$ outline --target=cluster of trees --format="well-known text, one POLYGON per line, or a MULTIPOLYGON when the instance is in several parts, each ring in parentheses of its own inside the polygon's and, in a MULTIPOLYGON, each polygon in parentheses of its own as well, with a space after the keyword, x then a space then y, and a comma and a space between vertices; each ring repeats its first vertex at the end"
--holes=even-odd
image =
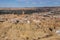
POLYGON ((0 14, 22 14, 23 11, 24 11, 25 14, 31 14, 29 13, 39 12, 35 10, 1 10, 0 9, 0 14))
POLYGON ((15 14, 19 13, 19 14, 23 12, 19 10, 0 10, 0 14, 15 14))
MULTIPOLYGON (((0 14, 22 14, 24 12, 26 14, 36 13, 43 12, 48 12, 53 10, 50 8, 38 8, 34 10, 29 9, 31 10, 0 10, 0 14)), ((55 13, 56 13, 56 12, 55 11, 55 13)))

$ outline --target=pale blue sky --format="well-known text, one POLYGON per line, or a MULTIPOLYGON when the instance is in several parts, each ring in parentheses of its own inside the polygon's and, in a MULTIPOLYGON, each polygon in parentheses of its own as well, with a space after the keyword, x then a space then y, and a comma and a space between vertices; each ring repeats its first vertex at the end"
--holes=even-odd
POLYGON ((0 0, 0 7, 39 7, 52 6, 60 6, 60 0, 0 0))

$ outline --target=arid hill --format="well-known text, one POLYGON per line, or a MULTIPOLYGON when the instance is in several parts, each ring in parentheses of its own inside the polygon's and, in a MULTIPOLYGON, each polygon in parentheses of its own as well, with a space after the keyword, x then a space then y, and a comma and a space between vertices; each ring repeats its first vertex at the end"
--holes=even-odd
POLYGON ((60 7, 39 7, 37 8, 0 8, 0 40, 60 40, 60 7), (1 16, 1 14, 2 14, 2 15, 1 16))

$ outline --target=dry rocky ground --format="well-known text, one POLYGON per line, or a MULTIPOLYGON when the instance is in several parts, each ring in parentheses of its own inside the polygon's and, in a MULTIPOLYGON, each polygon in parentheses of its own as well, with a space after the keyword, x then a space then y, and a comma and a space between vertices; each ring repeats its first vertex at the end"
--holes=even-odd
POLYGON ((12 14, 8 14, 0 15, 0 40, 60 40, 60 17, 56 17, 56 15, 48 15, 44 14, 46 15, 40 14, 38 14, 34 13, 36 14, 32 14, 28 15, 30 14, 18 15, 14 14, 16 15, 12 14))

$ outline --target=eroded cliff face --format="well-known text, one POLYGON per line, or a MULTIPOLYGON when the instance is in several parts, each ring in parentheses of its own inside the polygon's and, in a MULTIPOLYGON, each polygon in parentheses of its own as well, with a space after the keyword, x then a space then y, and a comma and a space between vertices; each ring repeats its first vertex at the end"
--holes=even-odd
POLYGON ((0 40, 60 40, 60 17, 55 17, 58 15, 46 15, 45 13, 41 14, 37 14, 39 13, 35 14, 37 13, 33 14, 30 15, 28 14, 20 15, 15 15, 17 14, 13 15, 15 14, 10 14, 0 15, 0 40))

